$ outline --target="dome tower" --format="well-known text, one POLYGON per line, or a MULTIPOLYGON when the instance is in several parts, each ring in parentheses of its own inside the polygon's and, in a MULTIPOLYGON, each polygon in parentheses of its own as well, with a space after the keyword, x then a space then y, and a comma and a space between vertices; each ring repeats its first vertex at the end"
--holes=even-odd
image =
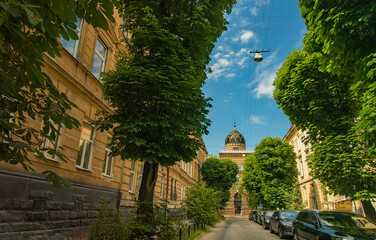
POLYGON ((245 139, 242 134, 237 131, 236 127, 236 123, 234 121, 234 128, 232 132, 230 132, 226 138, 225 143, 225 150, 228 151, 235 151, 239 150, 240 151, 244 151, 246 148, 245 139))

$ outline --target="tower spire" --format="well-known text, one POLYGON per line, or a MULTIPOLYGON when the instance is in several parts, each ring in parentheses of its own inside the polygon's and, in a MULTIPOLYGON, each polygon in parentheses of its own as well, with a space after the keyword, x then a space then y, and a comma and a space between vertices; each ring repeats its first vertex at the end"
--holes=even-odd
POLYGON ((234 119, 234 128, 236 128, 236 121, 234 119))

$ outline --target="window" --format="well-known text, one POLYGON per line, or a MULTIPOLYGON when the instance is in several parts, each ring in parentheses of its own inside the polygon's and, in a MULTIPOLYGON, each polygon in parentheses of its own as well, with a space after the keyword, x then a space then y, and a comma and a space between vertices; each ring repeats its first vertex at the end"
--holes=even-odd
POLYGON ((139 191, 141 186, 143 173, 144 167, 144 165, 140 165, 140 171, 138 183, 138 193, 139 191))
POLYGON ((161 178, 161 187, 160 194, 160 198, 163 198, 164 194, 164 177, 166 176, 162 175, 161 178))
POLYGON ((304 173, 303 160, 301 160, 300 163, 300 167, 301 177, 304 178, 304 173))
POLYGON ((79 148, 78 155, 77 153, 76 167, 83 169, 90 170, 90 163, 93 145, 94 135, 94 127, 90 125, 86 122, 83 122, 81 131, 81 135, 80 139, 79 148))
POLYGON ((185 196, 184 191, 185 191, 184 188, 185 188, 182 184, 181 187, 181 200, 185 199, 184 198, 184 194, 185 196))
POLYGON ((100 73, 104 71, 105 69, 105 65, 107 54, 107 48, 102 42, 98 37, 95 48, 93 63, 92 66, 92 72, 95 77, 101 82, 100 79, 100 73))
POLYGON ((174 181, 172 177, 171 180, 171 185, 170 183, 171 188, 170 195, 170 200, 174 200, 174 192, 173 185, 174 181))
POLYGON ((297 139, 298 151, 301 151, 301 140, 299 136, 297 136, 297 139))
POLYGON ((307 201, 308 199, 307 194, 306 187, 303 187, 304 201, 307 201))
POLYGON ((176 202, 177 198, 177 180, 175 180, 174 193, 174 199, 176 202))
MULTIPOLYGON (((108 148, 106 146, 105 152, 105 156, 104 160, 103 171, 102 170, 103 175, 112 177, 113 160, 112 151, 108 148)), ((111 141, 111 139, 109 136, 107 139, 107 143, 108 145, 111 141)))
POLYGON ((77 36, 78 34, 78 38, 77 40, 69 39, 68 41, 61 37, 60 41, 64 49, 66 49, 72 56, 77 57, 79 43, 80 41, 80 37, 82 29, 82 25, 83 23, 82 19, 77 19, 75 23, 77 27, 76 30, 77 36))
MULTIPOLYGON (((48 149, 46 148, 52 149, 57 152, 61 142, 61 139, 63 127, 62 126, 55 123, 50 120, 50 122, 57 131, 56 134, 56 136, 54 136, 54 140, 52 143, 47 137, 45 140, 43 148, 48 149)), ((49 159, 51 160, 58 161, 55 153, 51 154, 47 152, 49 151, 48 150, 44 151, 44 156, 49 159)), ((51 136, 52 132, 52 130, 51 128, 48 135, 51 136)))
POLYGON ((133 192, 134 179, 135 175, 135 161, 131 161, 130 177, 129 190, 131 192, 133 192))

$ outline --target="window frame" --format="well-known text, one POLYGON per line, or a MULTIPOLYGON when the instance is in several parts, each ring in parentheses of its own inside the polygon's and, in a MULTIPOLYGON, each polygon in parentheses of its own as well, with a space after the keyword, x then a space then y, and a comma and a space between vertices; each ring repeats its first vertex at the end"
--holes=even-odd
POLYGON ((113 177, 113 168, 114 158, 113 158, 111 149, 110 149, 106 147, 105 152, 105 156, 103 168, 102 173, 103 176, 109 177, 113 177), (108 169, 109 165, 109 158, 111 163, 110 165, 110 169, 108 169), (110 170, 110 172, 108 175, 108 170, 110 170))
MULTIPOLYGON (((85 119, 84 122, 85 123, 90 126, 92 130, 90 139, 86 139, 86 138, 82 136, 82 128, 84 127, 82 123, 81 130, 80 140, 83 140, 83 145, 81 157, 80 161, 80 165, 77 165, 77 160, 79 159, 76 159, 76 168, 81 169, 79 170, 91 171, 92 163, 92 152, 93 154, 95 136, 96 132, 95 127, 90 125, 85 119), (84 168, 83 166, 84 164, 84 160, 86 151, 87 143, 90 142, 91 144, 91 146, 88 158, 88 168, 84 168)), ((80 151, 80 149, 77 154, 77 158, 80 151)))
POLYGON ((131 160, 130 176, 129 188, 129 192, 133 193, 134 187, 135 170, 136 167, 134 166, 136 165, 134 160, 131 160))
POLYGON ((100 73, 105 72, 106 62, 107 64, 108 49, 109 49, 108 47, 102 39, 98 36, 95 43, 94 52, 92 63, 92 66, 91 71, 94 77, 101 83, 103 83, 101 79, 100 73), (98 56, 101 61, 102 59, 101 69, 99 73, 98 74, 98 79, 95 75, 93 71, 94 61, 96 56, 98 56), (98 42, 103 46, 104 50, 104 56, 102 56, 99 52, 96 47, 98 42))
POLYGON ((161 185, 160 194, 160 198, 163 198, 164 196, 164 181, 165 175, 162 175, 161 178, 161 185))
MULTIPOLYGON (((54 150, 58 152, 59 152, 59 147, 61 144, 62 137, 62 133, 64 128, 64 126, 59 124, 56 124, 57 125, 57 134, 54 143, 55 144, 51 143, 54 147, 54 150)), ((46 151, 43 151, 43 154, 46 159, 57 162, 60 162, 59 158, 58 160, 56 154, 51 157, 46 155, 48 155, 48 150, 44 150, 46 151)), ((50 140, 47 138, 46 137, 43 144, 43 148, 49 148, 50 140)), ((48 121, 53 125, 55 124, 51 119, 48 121)), ((52 130, 51 128, 47 136, 50 136, 52 130)))
MULTIPOLYGON (((72 53, 70 52, 66 49, 61 41, 62 36, 60 39, 61 46, 70 54, 75 58, 77 58, 78 54, 79 47, 81 40, 81 36, 82 32, 83 22, 84 22, 82 18, 78 18, 78 22, 77 27, 75 31, 77 32, 78 39, 76 40, 74 40, 70 38, 67 42, 72 41, 70 40, 74 41, 74 48, 72 53)), ((66 41, 65 38, 64 41, 66 41)))

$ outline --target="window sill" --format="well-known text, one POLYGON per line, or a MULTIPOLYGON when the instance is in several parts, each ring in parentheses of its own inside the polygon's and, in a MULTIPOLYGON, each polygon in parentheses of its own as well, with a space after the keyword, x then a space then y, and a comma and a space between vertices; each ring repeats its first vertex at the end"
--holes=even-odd
POLYGON ((114 179, 114 176, 113 175, 109 175, 102 173, 102 177, 103 175, 104 177, 114 179))
POLYGON ((76 165, 76 167, 77 169, 89 172, 94 172, 90 169, 86 169, 76 165))

